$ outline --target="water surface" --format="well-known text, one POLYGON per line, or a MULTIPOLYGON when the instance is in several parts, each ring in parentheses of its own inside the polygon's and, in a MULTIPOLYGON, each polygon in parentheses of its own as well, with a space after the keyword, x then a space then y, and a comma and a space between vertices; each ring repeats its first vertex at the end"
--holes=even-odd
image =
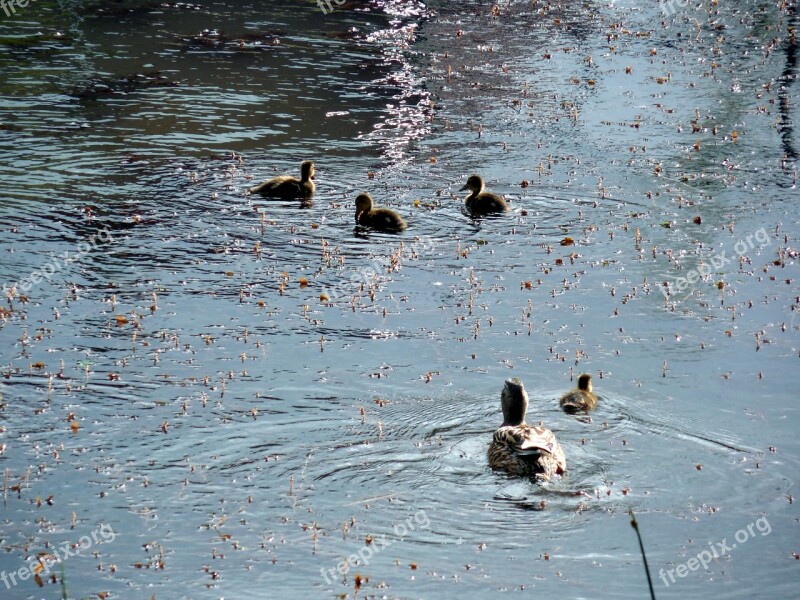
MULTIPOLYGON (((313 2, 59 3, 40 1, 0 22, 2 84, 0 277, 7 289, 0 327, 0 459, 5 475, 0 570, 13 573, 40 555, 99 531, 115 533, 63 562, 69 597, 292 597, 483 598, 501 591, 564 597, 647 597, 647 585, 628 511, 636 510, 659 597, 789 597, 796 590, 798 442, 794 378, 798 362, 796 56, 794 9, 750 2, 712 6, 542 3, 351 3, 325 16, 313 2), (530 421, 542 420, 558 434, 568 456, 568 476, 543 486, 490 472, 484 452, 499 420, 499 390, 510 376, 522 377, 531 396, 530 421), (311 207, 247 196, 253 181, 297 170, 302 159, 316 160, 318 193, 311 207), (362 190, 408 217, 410 229, 400 236, 354 230, 353 197, 362 190), (462 184, 475 171, 512 202, 512 214, 475 221, 462 211, 462 184), (592 372, 602 403, 590 420, 561 414, 556 401, 580 372, 592 372), (721 540, 740 542, 705 568, 667 574, 721 540)), ((40 590, 32 578, 2 591, 11 598, 61 598, 58 566, 40 590)))

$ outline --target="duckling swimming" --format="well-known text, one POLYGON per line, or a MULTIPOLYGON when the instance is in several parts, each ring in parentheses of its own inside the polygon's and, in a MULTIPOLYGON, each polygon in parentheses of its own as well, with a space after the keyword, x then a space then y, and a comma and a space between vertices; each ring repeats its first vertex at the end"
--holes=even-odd
POLYGON ((488 453, 489 464, 494 469, 504 470, 512 475, 533 476, 540 480, 549 480, 554 474, 562 475, 566 469, 566 461, 564 452, 552 431, 541 425, 533 426, 524 423, 528 405, 528 396, 520 379, 513 378, 506 380, 501 396, 501 400, 504 422, 495 432, 488 453))
POLYGON ((407 228, 407 223, 402 217, 390 209, 384 208, 373 208, 373 198, 367 193, 363 193, 358 195, 355 202, 356 206, 355 220, 360 225, 366 226, 379 231, 395 232, 401 231, 407 228))
POLYGON ((509 209, 508 205, 502 196, 486 191, 484 183, 481 177, 477 175, 472 175, 468 179, 461 191, 470 189, 471 193, 466 197, 466 207, 473 213, 483 214, 501 212, 507 212, 509 209))
POLYGON ((301 179, 285 175, 273 178, 253 187, 249 190, 251 194, 261 194, 262 196, 282 199, 286 200, 295 199, 309 199, 315 194, 315 185, 313 180, 315 175, 315 169, 313 161, 304 161, 301 165, 301 179))
POLYGON ((568 413, 587 412, 595 408, 599 399, 592 391, 591 375, 587 374, 581 374, 578 378, 577 387, 563 395, 560 401, 560 405, 563 410, 568 413))

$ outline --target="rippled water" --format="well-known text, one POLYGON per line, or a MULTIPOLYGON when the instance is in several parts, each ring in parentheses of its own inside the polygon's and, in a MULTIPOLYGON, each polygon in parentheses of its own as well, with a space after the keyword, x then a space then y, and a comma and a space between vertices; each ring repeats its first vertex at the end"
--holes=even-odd
MULTIPOLYGON (((0 570, 7 574, 99 530, 108 535, 62 563, 69 597, 289 597, 484 598, 501 591, 564 597, 648 597, 647 585, 628 511, 636 510, 658 597, 791 597, 796 589, 798 444, 795 375, 800 357, 798 263, 796 7, 745 2, 695 6, 584 3, 352 2, 326 16, 312 2, 35 2, 0 21, 1 280, 6 287, 0 330, 0 463, 4 472, 0 570), (561 439, 569 464, 565 478, 542 485, 491 473, 484 453, 499 418, 499 390, 507 376, 522 377, 532 398, 529 420, 546 422, 561 439), (297 169, 304 158, 316 161, 318 194, 310 207, 251 198, 244 192, 254 181, 297 169), (353 197, 364 189, 408 217, 410 229, 400 236, 354 230, 353 197), (475 171, 512 202, 512 214, 475 221, 463 212, 462 184, 475 171), (580 372, 592 372, 602 403, 590 419, 563 415, 556 401, 580 372), (680 575, 682 565, 722 539, 739 544, 707 566, 680 575)), ((0 586, 2 598, 62 597, 60 565, 54 578, 0 586)))

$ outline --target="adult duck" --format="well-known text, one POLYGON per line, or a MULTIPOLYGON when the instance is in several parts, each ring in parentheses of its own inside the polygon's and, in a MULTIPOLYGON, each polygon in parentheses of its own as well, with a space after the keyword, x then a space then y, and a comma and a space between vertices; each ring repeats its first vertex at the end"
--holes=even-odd
POLYGON ((495 432, 488 451, 489 464, 493 469, 503 470, 512 475, 533 476, 537 479, 546 481, 555 475, 562 475, 566 469, 566 461, 564 452, 552 431, 542 425, 532 426, 524 422, 528 406, 528 396, 523 384, 519 377, 506 380, 501 396, 501 404, 504 422, 495 432))

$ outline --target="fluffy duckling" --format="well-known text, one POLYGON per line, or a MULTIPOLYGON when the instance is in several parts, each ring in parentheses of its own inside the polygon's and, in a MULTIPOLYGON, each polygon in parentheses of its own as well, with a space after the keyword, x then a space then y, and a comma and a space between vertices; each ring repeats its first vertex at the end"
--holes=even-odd
POLYGON ((362 193, 357 196, 355 203, 356 207, 355 220, 359 225, 366 226, 379 231, 395 232, 403 230, 407 228, 407 224, 403 218, 392 210, 385 208, 373 208, 373 198, 367 193, 362 193))
POLYGON ((599 399, 592 391, 592 386, 591 375, 587 374, 581 374, 578 378, 577 387, 563 395, 560 401, 560 405, 563 410, 568 413, 587 412, 595 408, 599 399))
POLYGON ((249 189, 251 194, 261 194, 262 196, 282 199, 286 200, 295 199, 309 199, 315 194, 315 185, 313 180, 315 175, 315 169, 313 161, 304 161, 301 165, 301 179, 285 175, 273 178, 249 189))
POLYGON ((502 196, 486 191, 484 183, 481 177, 477 175, 472 175, 468 179, 461 191, 468 190, 471 192, 466 199, 466 205, 469 210, 474 213, 482 214, 502 212, 507 212, 509 209, 508 205, 502 196))
POLYGON ((513 475, 534 476, 539 480, 549 480, 554 474, 562 475, 566 469, 566 461, 564 452, 552 431, 541 425, 533 426, 524 423, 528 405, 528 396, 520 379, 513 378, 506 380, 501 396, 501 403, 504 420, 503 424, 495 432, 488 453, 489 464, 494 469, 504 470, 513 475))

